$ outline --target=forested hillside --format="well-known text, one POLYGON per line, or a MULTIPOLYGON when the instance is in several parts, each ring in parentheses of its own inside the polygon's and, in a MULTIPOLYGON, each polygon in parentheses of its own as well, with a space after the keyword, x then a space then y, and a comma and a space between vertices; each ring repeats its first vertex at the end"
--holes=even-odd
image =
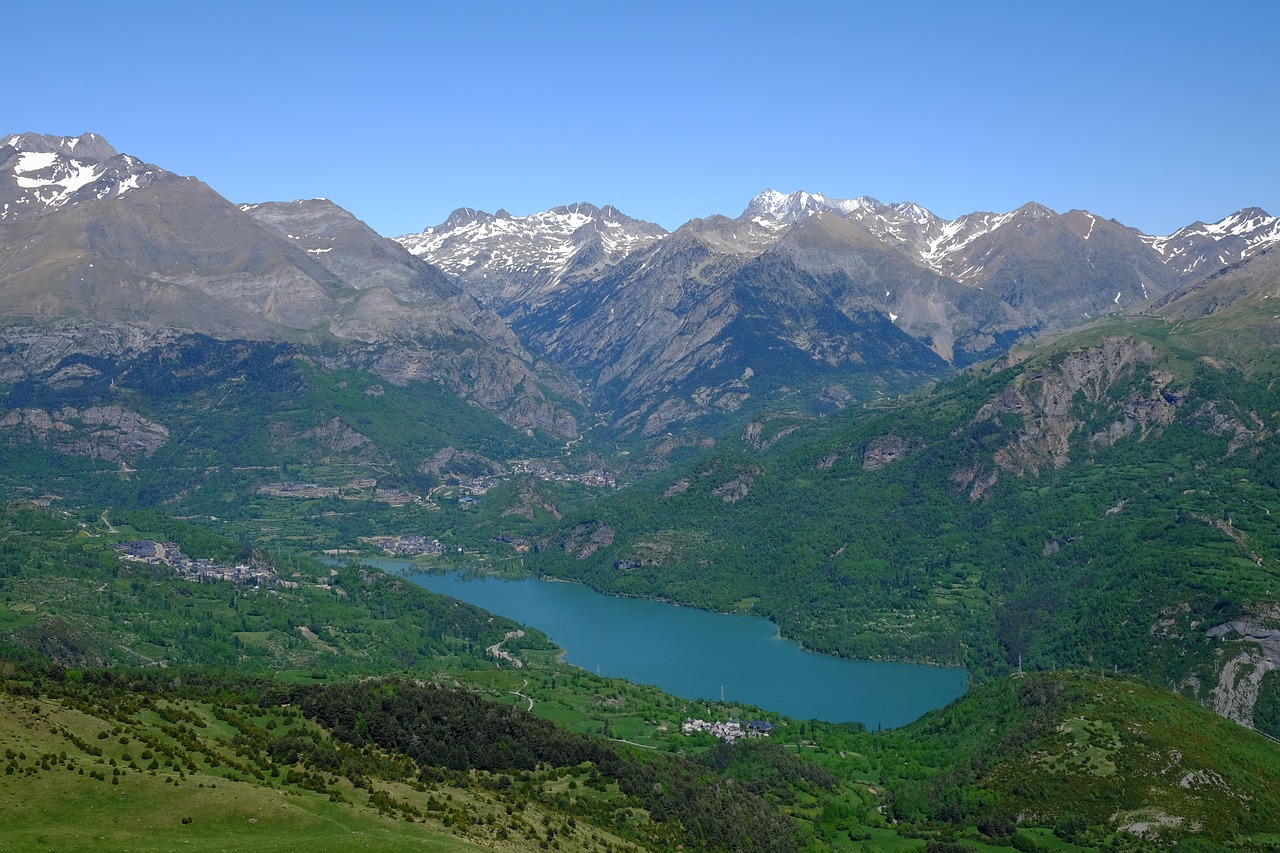
POLYGON ((811 648, 859 657, 890 657, 963 663, 980 677, 1026 668, 1098 667, 1136 673, 1237 714, 1229 684, 1218 687, 1217 673, 1238 654, 1256 660, 1258 647, 1240 643, 1240 620, 1264 621, 1280 594, 1276 432, 1280 402, 1270 362, 1256 361, 1244 369, 1206 353, 1195 324, 1124 320, 1094 328, 1014 363, 1007 361, 922 393, 776 435, 776 443, 762 452, 747 443, 727 447, 555 520, 543 517, 523 526, 504 518, 507 526, 543 546, 532 567, 624 594, 668 597, 699 606, 764 614, 811 648))

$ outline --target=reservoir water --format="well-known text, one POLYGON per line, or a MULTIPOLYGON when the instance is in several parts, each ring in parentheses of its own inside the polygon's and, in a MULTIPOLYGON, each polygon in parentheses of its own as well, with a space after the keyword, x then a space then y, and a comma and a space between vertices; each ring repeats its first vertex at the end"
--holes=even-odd
POLYGON ((405 573, 405 563, 373 560, 368 562, 435 592, 446 594, 543 631, 566 652, 565 660, 584 669, 657 687, 687 699, 725 699, 754 705, 800 719, 814 718, 830 722, 858 721, 870 728, 901 726, 963 694, 968 684, 964 669, 844 659, 805 651, 794 642, 781 638, 772 622, 760 617, 715 613, 648 600, 606 596, 580 584, 528 578, 515 581, 458 573, 405 573))

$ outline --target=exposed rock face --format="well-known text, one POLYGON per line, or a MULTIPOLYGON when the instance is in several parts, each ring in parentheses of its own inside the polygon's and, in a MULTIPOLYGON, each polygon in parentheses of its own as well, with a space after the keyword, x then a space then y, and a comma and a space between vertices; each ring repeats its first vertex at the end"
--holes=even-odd
POLYGON ((348 426, 341 418, 336 416, 300 433, 291 433, 281 424, 273 425, 273 445, 281 451, 288 445, 296 444, 306 448, 304 456, 312 462, 331 457, 352 461, 368 461, 382 457, 381 452, 369 438, 348 426))
POLYGON ((1212 707, 1218 713, 1246 726, 1252 727, 1254 709, 1263 677, 1266 673, 1280 668, 1280 629, 1265 625, 1255 619, 1243 618, 1212 627, 1206 633, 1209 638, 1222 638, 1234 633, 1256 647, 1256 652, 1243 652, 1227 661, 1220 670, 1218 683, 1212 692, 1212 707))
POLYGON ((878 470, 894 462, 908 454, 911 449, 908 443, 903 439, 895 435, 888 435, 872 440, 863 448, 862 457, 862 466, 865 471, 878 470))
POLYGON ((690 478, 683 477, 670 485, 663 493, 663 498, 669 498, 677 494, 683 493, 690 487, 691 483, 690 478))
POLYGON ((760 451, 766 450, 787 436, 802 428, 802 422, 794 421, 775 430, 772 434, 766 435, 764 431, 770 421, 785 420, 791 420, 796 416, 783 413, 775 413, 764 416, 762 419, 750 421, 744 428, 741 435, 742 442, 760 451))
POLYGON ((1204 404, 1195 414, 1196 420, 1201 423, 1206 432, 1218 436, 1230 436, 1227 451, 1228 455, 1233 455, 1242 448, 1258 443, 1270 437, 1271 432, 1256 412, 1248 413, 1249 423, 1247 424, 1240 419, 1220 412, 1216 403, 1211 401, 1204 404))
POLYGON ((819 404, 834 410, 841 410, 854 402, 854 395, 843 384, 835 383, 822 389, 818 399, 819 404))
POLYGON ((466 477, 496 473, 503 469, 497 463, 477 453, 446 446, 436 453, 433 458, 422 463, 419 467, 419 471, 441 477, 466 477))
POLYGON ((0 328, 0 384, 8 385, 33 376, 43 376, 42 381, 54 384, 74 378, 65 374, 60 377, 48 376, 69 354, 107 355, 128 358, 176 340, 182 333, 175 330, 157 330, 131 324, 102 323, 90 320, 69 320, 45 325, 22 325, 0 328))
MULTIPOLYGON (((519 429, 539 429, 567 439, 578 435, 574 416, 542 389, 549 388, 558 400, 574 400, 577 388, 553 370, 534 371, 534 361, 498 315, 482 308, 446 276, 327 200, 235 206, 204 184, 116 152, 97 136, 66 139, 29 134, 0 140, 0 314, 46 328, 51 321, 70 321, 74 352, 122 357, 138 346, 137 329, 152 340, 196 331, 221 340, 287 341, 302 344, 339 344, 347 360, 381 373, 391 381, 412 381, 413 371, 460 394, 519 429), (85 339, 84 316, 95 320, 100 340, 85 339)), ((68 341, 65 327, 41 344, 35 332, 23 333, 36 360, 68 341)), ((0 382, 13 369, 0 363, 0 382)))
POLYGON ((11 410, 0 417, 0 430, 12 442, 37 444, 68 454, 124 463, 152 455, 170 438, 168 429, 131 411, 112 405, 79 409, 67 407, 52 412, 34 408, 11 410))
POLYGON ((339 417, 334 417, 329 421, 304 434, 304 438, 310 438, 316 441, 321 447, 342 453, 349 453, 365 447, 371 444, 368 437, 350 428, 339 417))
MULTIPOLYGON (((669 397, 659 403, 645 420, 641 434, 647 438, 657 437, 675 424, 689 422, 710 414, 724 414, 736 412, 751 398, 751 381, 755 373, 748 367, 740 377, 714 387, 700 386, 684 397, 669 397)), ((619 425, 626 430, 645 410, 639 409, 619 419, 619 425)))
POLYGON ((1006 429, 1011 422, 1016 428, 1013 439, 999 448, 993 458, 999 468, 1017 474, 1036 473, 1043 467, 1063 468, 1069 461, 1072 437, 1086 420, 1075 401, 1077 394, 1087 404, 1104 406, 1116 412, 1117 420, 1108 428, 1093 435, 1091 441, 1109 444, 1138 430, 1141 439, 1151 430, 1170 424, 1184 396, 1167 389, 1173 377, 1154 373, 1147 377, 1147 391, 1134 391, 1117 405, 1107 400, 1108 391, 1120 381, 1131 379, 1143 366, 1154 361, 1156 354, 1151 344, 1129 338, 1108 338, 1095 347, 1071 353, 1052 366, 1022 374, 1014 385, 1005 389, 980 409, 969 426, 991 421, 1006 429))
POLYGON ((986 492, 999 481, 999 471, 994 469, 986 469, 979 463, 974 463, 956 470, 949 479, 962 490, 967 490, 970 500, 980 500, 986 492))
POLYGON ((517 501, 503 512, 502 516, 520 516, 529 521, 533 521, 535 517, 535 510, 541 510, 556 519, 561 519, 563 515, 558 506, 546 496, 536 482, 530 478, 521 482, 519 489, 517 501))
POLYGON ((596 523, 589 523, 576 526, 569 538, 561 544, 562 549, 569 555, 581 560, 586 560, 602 547, 607 547, 613 543, 615 536, 615 530, 608 525, 596 523))
POLYGON ((746 497, 758 476, 762 473, 762 469, 753 467, 742 472, 735 477, 713 488, 711 493, 719 497, 726 503, 735 503, 746 497))
MULTIPOLYGON (((354 364, 374 372, 393 384, 402 385, 417 381, 436 381, 451 391, 494 413, 511 426, 525 430, 542 430, 561 438, 576 438, 579 434, 578 422, 572 413, 548 399, 542 392, 537 379, 529 367, 518 359, 480 349, 460 349, 455 346, 442 346, 436 349, 414 344, 383 346, 350 353, 338 363, 354 364)), ((576 389, 565 383, 551 379, 549 383, 569 399, 577 397, 576 389)))

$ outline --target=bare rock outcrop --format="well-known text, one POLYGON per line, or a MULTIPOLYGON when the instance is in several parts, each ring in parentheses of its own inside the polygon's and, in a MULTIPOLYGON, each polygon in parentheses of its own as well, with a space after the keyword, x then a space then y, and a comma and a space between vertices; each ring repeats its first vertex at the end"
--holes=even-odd
POLYGON ((1247 412, 1248 424, 1239 417, 1234 417, 1220 411, 1215 403, 1211 401, 1202 405, 1195 415, 1196 420, 1201 423, 1206 431, 1212 435, 1229 437, 1227 455, 1233 455, 1242 448, 1255 444, 1270 437, 1271 433, 1256 412, 1247 412))
POLYGON ((735 477, 713 488, 712 494, 719 497, 726 503, 735 503, 746 497, 758 476, 762 473, 762 469, 753 467, 742 472, 735 477))
POLYGON ((892 433, 869 441, 862 451, 862 466, 864 470, 871 471, 878 470, 887 466, 906 456, 914 448, 904 439, 892 433))
POLYGON ((784 438, 800 429, 803 424, 798 420, 796 415, 781 413, 772 413, 749 422, 744 428, 741 435, 741 441, 757 450, 763 451, 768 449, 784 438), (775 430, 770 434, 766 433, 765 428, 770 422, 789 418, 790 423, 775 430))
POLYGON ((1269 672, 1280 668, 1280 629, 1265 624, 1257 619, 1241 618, 1212 627, 1205 633, 1210 638, 1221 639, 1236 635, 1254 648, 1250 651, 1242 651, 1226 661, 1219 673, 1218 682, 1211 692, 1211 703, 1214 711, 1243 725, 1252 727, 1254 707, 1257 701, 1263 677, 1269 672))
POLYGON ((77 409, 69 406, 52 412, 33 407, 11 410, 0 417, 0 430, 10 443, 27 443, 40 445, 68 454, 124 463, 151 456, 169 440, 169 429, 121 406, 109 405, 77 409))
POLYGON ((0 329, 0 384, 6 385, 34 376, 42 376, 42 381, 64 384, 85 379, 84 371, 93 369, 85 365, 76 365, 49 376, 69 354, 113 355, 119 358, 127 358, 169 343, 180 336, 179 331, 159 330, 136 325, 98 322, 90 320, 70 320, 49 324, 9 326, 0 329))
POLYGON ((1073 438, 1088 421, 1110 416, 1116 420, 1090 436, 1090 443, 1107 445, 1136 434, 1141 441, 1150 433, 1171 423, 1186 395, 1174 389, 1174 376, 1158 371, 1147 371, 1140 386, 1118 401, 1110 398, 1111 391, 1120 383, 1141 376, 1146 366, 1155 361, 1156 351, 1149 343, 1131 338, 1107 338, 1094 347, 1070 353, 1051 366, 1022 374, 1017 381, 987 402, 971 420, 970 427, 990 421, 1001 427, 1015 426, 1014 437, 995 450, 993 457, 998 468, 1020 475, 1028 473, 1035 474, 1044 467, 1061 468, 1069 463, 1073 438), (1098 407, 1103 414, 1085 415, 1084 406, 1098 407))
POLYGON ((587 523, 576 526, 568 538, 560 544, 565 553, 580 560, 588 559, 601 548, 607 547, 613 543, 615 536, 615 531, 610 525, 598 523, 587 523))

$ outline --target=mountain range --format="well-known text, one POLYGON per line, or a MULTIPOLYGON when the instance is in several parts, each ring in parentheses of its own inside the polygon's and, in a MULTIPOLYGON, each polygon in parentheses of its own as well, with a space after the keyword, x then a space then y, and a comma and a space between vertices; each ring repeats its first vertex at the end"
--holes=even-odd
MULTIPOLYGON (((965 666, 977 684, 971 696, 896 736, 817 726, 773 757, 803 767, 810 750, 857 790, 831 795, 806 782, 780 802, 843 846, 864 825, 898 840, 889 818, 943 846, 959 827, 1030 850, 1016 826, 1122 849, 1198 835, 1260 849, 1275 839, 1270 745, 1184 702, 1280 738, 1280 308, 1280 220, 1254 208, 1156 237, 1082 210, 1060 214, 1038 204, 946 220, 917 205, 765 190, 737 216, 708 215, 669 231, 586 201, 524 217, 462 209, 424 232, 388 240, 327 199, 233 203, 202 182, 117 152, 99 135, 0 137, 0 493, 30 499, 6 504, 0 645, 51 660, 48 678, 75 693, 82 682, 65 669, 119 660, 242 663, 277 654, 268 668, 322 679, 374 666, 353 651, 378 646, 378 664, 440 679, 439 661, 454 653, 493 676, 482 648, 549 662, 540 640, 468 611, 470 634, 448 624, 464 613, 373 571, 317 569, 299 551, 381 556, 388 542, 428 544, 433 564, 578 580, 609 592, 763 616, 812 651, 965 666), (280 548, 281 586, 267 594, 188 585, 157 566, 119 568, 114 545, 142 531, 259 564, 280 548)), ((549 708, 578 675, 541 662, 490 685, 500 696, 549 708)), ((502 776, 492 786, 516 799, 508 816, 546 792, 502 776)), ((591 707, 619 711, 635 698, 612 683, 591 707)), ((631 825, 604 789, 600 827, 631 825)), ((576 809, 586 786, 553 789, 576 809)))
MULTIPOLYGON (((674 429, 713 431, 725 417, 744 416, 780 398, 817 412, 904 389, 1001 353, 1016 342, 1129 308, 1252 257, 1280 240, 1280 220, 1254 208, 1157 238, 1081 210, 1058 214, 1034 202, 1007 213, 973 213, 948 221, 917 205, 765 190, 734 220, 718 215, 692 220, 674 231, 584 202, 524 217, 459 209, 438 226, 388 241, 326 199, 234 205, 203 183, 117 152, 99 135, 64 138, 21 133, 0 139, 0 310, 10 317, 64 323, 64 346, 102 347, 101 331, 88 332, 82 321, 307 345, 332 344, 346 362, 373 370, 393 383, 433 380, 520 428, 572 439, 590 411, 625 434, 654 439, 674 429)), ((27 354, 8 372, 54 367, 27 354)))
MULTIPOLYGON (((203 183, 119 153, 93 133, 70 139, 24 134, 0 139, 0 313, 58 328, 56 353, 104 354, 101 325, 137 328, 146 340, 157 332, 195 332, 221 340, 268 340, 335 347, 345 361, 371 369, 391 382, 433 381, 497 414, 518 429, 539 429, 572 438, 577 429, 573 413, 550 401, 544 387, 571 398, 574 387, 550 370, 534 371, 535 361, 498 317, 480 307, 455 281, 374 232, 349 213, 323 199, 266 205, 234 205, 203 183)), ((16 343, 19 355, 6 359, 9 372, 32 374, 56 365, 16 343)))
POLYGON ((997 355, 1030 335, 1061 331, 1161 296, 1220 268, 1249 259, 1280 241, 1280 220, 1253 208, 1211 224, 1195 223, 1165 237, 1154 237, 1082 210, 1058 214, 1034 202, 1003 214, 975 213, 947 221, 914 204, 884 204, 870 198, 830 199, 818 193, 764 191, 734 220, 719 215, 691 221, 673 232, 583 203, 524 218, 458 210, 439 226, 397 239, 413 253, 455 273, 486 303, 508 318, 525 344, 583 376, 615 423, 657 436, 676 423, 739 408, 750 398, 768 398, 804 385, 813 373, 828 379, 808 392, 818 402, 833 381, 857 384, 873 376, 882 386, 859 388, 862 396, 911 383, 997 355))

